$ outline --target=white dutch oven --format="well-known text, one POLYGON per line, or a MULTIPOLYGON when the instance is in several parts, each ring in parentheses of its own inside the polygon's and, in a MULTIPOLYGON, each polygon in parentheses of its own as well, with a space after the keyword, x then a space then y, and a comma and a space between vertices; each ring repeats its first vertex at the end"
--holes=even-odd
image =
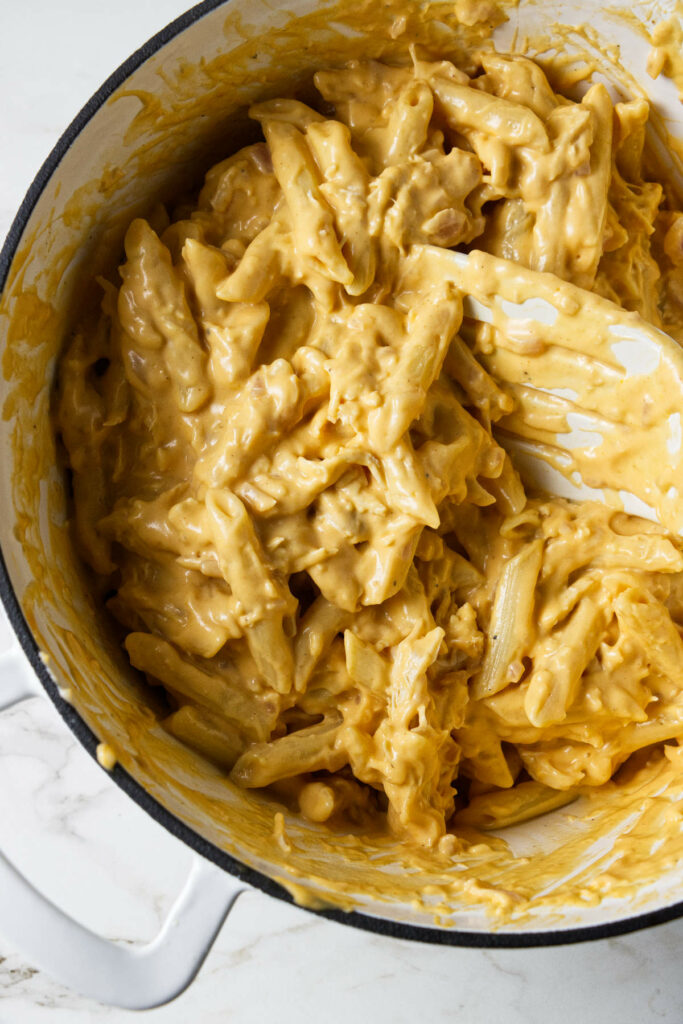
MULTIPOLYGON (((249 884, 285 900, 304 893, 318 907, 343 890, 342 908, 314 911, 359 927, 401 937, 454 945, 530 946, 605 937, 683 915, 683 863, 674 862, 665 875, 628 898, 552 908, 540 901, 538 909, 496 925, 481 907, 452 900, 436 924, 424 893, 440 872, 414 874, 396 852, 393 865, 361 863, 342 838, 285 816, 291 851, 285 859, 273 840, 273 814, 256 795, 233 790, 216 770, 186 751, 156 725, 149 693, 110 638, 106 621, 92 603, 65 530, 66 500, 50 423, 50 389, 56 358, 83 295, 79 281, 117 261, 123 230, 132 217, 201 177, 200 172, 250 138, 242 110, 254 97, 286 91, 323 63, 361 55, 382 56, 378 38, 339 32, 314 0, 292 0, 292 12, 299 17, 318 12, 303 34, 291 34, 290 16, 261 0, 206 0, 158 34, 112 75, 67 129, 29 190, 0 256, 0 341, 3 351, 0 487, 0 589, 17 636, 42 686, 89 753, 104 738, 119 755, 113 778, 130 796, 200 856, 162 932, 152 945, 134 952, 105 942, 74 922, 47 901, 0 854, 0 930, 38 965, 82 992, 107 1003, 139 1008, 157 1005, 180 993, 194 976, 239 891, 249 884), (364 895, 353 901, 362 870, 364 895)), ((646 78, 647 44, 635 27, 592 1, 522 2, 496 34, 500 50, 543 27, 588 23, 598 39, 621 45, 622 64, 654 95, 671 131, 683 135, 680 106, 671 82, 646 78)), ((588 822, 580 803, 572 806, 573 824, 564 811, 510 833, 516 854, 552 850, 588 822)), ((36 678, 27 678, 20 657, 9 655, 1 671, 0 706, 6 708, 36 691, 36 678)), ((635 5, 643 18, 667 13, 648 4, 635 5)), ((562 45, 582 51, 588 42, 569 35, 562 45)), ((616 82, 607 59, 596 52, 609 81, 616 82)))

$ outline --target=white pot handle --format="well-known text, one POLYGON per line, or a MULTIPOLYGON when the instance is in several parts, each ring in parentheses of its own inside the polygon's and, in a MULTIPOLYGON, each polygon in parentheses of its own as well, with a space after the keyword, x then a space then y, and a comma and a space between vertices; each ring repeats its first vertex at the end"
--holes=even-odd
POLYGON ((45 695, 30 665, 16 640, 11 647, 0 654, 0 712, 7 710, 16 704, 35 696, 45 695))
MULTIPOLYGON (((35 889, 0 852, 0 932, 12 947, 19 949, 39 968, 74 990, 107 1005, 139 1010, 152 1008, 168 1002, 183 992, 197 974, 237 896, 248 887, 243 883, 196 855, 188 878, 158 935, 151 943, 135 948, 121 946, 99 936, 75 921, 35 889)), ((0 712, 42 692, 19 647, 0 655, 0 712)))

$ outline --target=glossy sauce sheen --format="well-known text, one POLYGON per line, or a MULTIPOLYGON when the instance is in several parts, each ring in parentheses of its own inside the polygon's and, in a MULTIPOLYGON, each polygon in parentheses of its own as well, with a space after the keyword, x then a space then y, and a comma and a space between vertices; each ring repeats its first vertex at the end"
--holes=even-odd
MULTIPOLYGON (((265 138, 212 168, 197 201, 129 226, 120 282, 104 282, 102 318, 78 333, 61 359, 56 420, 73 471, 75 532, 82 556, 101 579, 109 609, 124 627, 129 660, 169 694, 168 731, 219 765, 242 787, 266 789, 310 820, 361 833, 385 825, 405 842, 456 856, 476 829, 514 824, 566 804, 580 792, 606 785, 631 754, 683 734, 683 556, 681 543, 661 528, 602 505, 528 495, 501 441, 529 395, 510 369, 516 340, 463 318, 462 296, 427 263, 407 275, 411 245, 476 249, 559 278, 617 303, 683 340, 683 219, 670 189, 643 176, 642 155, 648 105, 641 100, 614 105, 600 84, 575 103, 554 92, 540 68, 528 60, 484 53, 475 78, 448 62, 418 59, 403 68, 365 61, 315 75, 316 98, 268 100, 250 110, 265 138)), ((547 364, 579 394, 598 372, 576 336, 570 345, 543 352, 547 364)), ((539 438, 548 440, 563 429, 557 407, 539 400, 533 410, 539 438)), ((615 389, 610 413, 626 422, 634 391, 615 389)))

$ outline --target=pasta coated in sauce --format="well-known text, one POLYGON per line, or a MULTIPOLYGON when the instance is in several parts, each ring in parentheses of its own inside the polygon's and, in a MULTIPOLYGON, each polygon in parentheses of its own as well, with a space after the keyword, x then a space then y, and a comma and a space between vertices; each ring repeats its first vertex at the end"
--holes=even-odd
POLYGON ((515 411, 515 393, 486 372, 487 328, 464 320, 461 297, 449 283, 429 276, 405 288, 401 272, 411 244, 481 249, 603 295, 683 338, 683 216, 659 183, 642 178, 645 102, 613 103, 603 85, 593 85, 579 103, 556 94, 537 64, 488 52, 475 79, 449 63, 414 60, 409 68, 362 62, 316 74, 317 109, 292 98, 268 100, 250 109, 266 140, 247 147, 210 170, 196 204, 154 224, 136 219, 127 232, 120 287, 107 282, 99 324, 77 334, 61 359, 56 419, 73 473, 76 536, 83 556, 109 593, 107 607, 123 626, 129 660, 169 695, 168 731, 224 768, 244 788, 270 788, 310 819, 363 829, 385 818, 395 834, 430 847, 457 826, 495 827, 540 814, 570 800, 579 786, 601 786, 634 751, 683 734, 683 545, 656 526, 605 507, 526 494, 515 467, 497 438, 495 424, 515 411))

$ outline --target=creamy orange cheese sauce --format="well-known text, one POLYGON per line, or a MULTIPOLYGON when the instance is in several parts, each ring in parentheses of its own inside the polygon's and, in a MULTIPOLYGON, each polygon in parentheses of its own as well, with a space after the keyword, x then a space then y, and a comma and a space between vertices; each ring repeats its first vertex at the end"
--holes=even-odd
MULTIPOLYGON (((362 832, 381 823, 408 842, 449 853, 460 829, 503 827, 563 805, 587 787, 603 787, 634 752, 683 735, 683 544, 658 526, 595 503, 575 504, 526 491, 499 432, 530 400, 508 369, 516 340, 463 317, 462 295, 428 261, 411 263, 411 246, 476 249, 562 279, 618 304, 683 339, 683 218, 670 188, 642 172, 646 102, 612 103, 604 86, 594 85, 578 103, 555 93, 537 64, 488 52, 472 78, 448 61, 414 60, 405 68, 363 61, 315 75, 316 98, 267 100, 250 109, 265 138, 213 167, 197 200, 129 226, 120 283, 105 282, 101 319, 77 332, 60 361, 56 419, 73 478, 75 536, 108 607, 123 628, 129 660, 168 695, 167 730, 223 768, 238 786, 267 789, 310 819, 362 832)), ((594 379, 588 340, 575 335, 568 346, 546 346, 544 364, 572 385, 594 379)), ((634 390, 615 385, 610 398, 613 419, 627 423, 634 390)), ((558 432, 558 408, 538 402, 533 420, 542 436, 558 432)))

